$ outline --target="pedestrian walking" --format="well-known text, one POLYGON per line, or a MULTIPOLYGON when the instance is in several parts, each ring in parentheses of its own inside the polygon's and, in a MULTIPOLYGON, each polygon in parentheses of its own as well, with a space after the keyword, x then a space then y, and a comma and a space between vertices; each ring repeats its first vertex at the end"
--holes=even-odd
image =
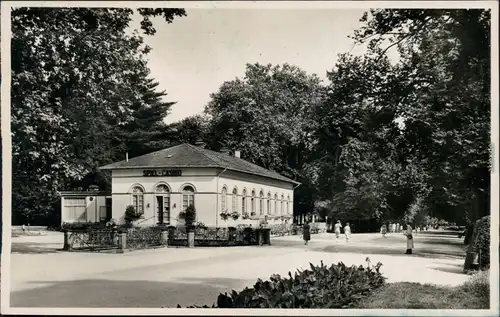
POLYGON ((391 230, 393 233, 396 233, 396 223, 394 223, 390 226, 392 227, 391 230))
POLYGON ((412 232, 413 230, 410 224, 408 222, 407 227, 405 234, 407 239, 407 249, 405 254, 412 254, 412 250, 414 247, 413 237, 412 232))
POLYGON ((305 241, 305 245, 307 245, 309 240, 311 239, 310 230, 310 226, 308 222, 309 221, 306 221, 303 226, 303 240, 305 241))
POLYGON ((349 240, 351 235, 351 229, 349 223, 347 222, 345 227, 344 228, 344 232, 346 239, 347 244, 349 240))
POLYGON ((337 222, 334 227, 336 239, 337 243, 338 241, 338 240, 340 236, 341 230, 341 226, 342 228, 340 220, 337 220, 337 222))
POLYGON ((381 227, 381 230, 380 231, 383 237, 386 238, 387 228, 385 224, 384 223, 381 227))

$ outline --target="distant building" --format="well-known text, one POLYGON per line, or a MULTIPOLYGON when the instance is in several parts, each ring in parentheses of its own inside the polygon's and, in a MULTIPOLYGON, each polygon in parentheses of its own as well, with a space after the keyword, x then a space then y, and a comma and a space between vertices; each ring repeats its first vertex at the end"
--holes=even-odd
POLYGON ((113 217, 118 223, 124 223, 125 208, 131 204, 141 216, 136 223, 141 226, 147 226, 159 224, 176 225, 179 220, 179 213, 193 203, 197 212, 197 220, 208 226, 255 224, 266 216, 274 222, 280 222, 287 218, 292 218, 293 210, 294 189, 300 184, 293 180, 239 158, 239 151, 235 151, 235 155, 231 155, 227 152, 217 152, 187 143, 101 167, 101 170, 110 170, 112 174, 112 193, 94 192, 62 192, 62 221, 67 223, 71 217, 75 221, 106 221, 113 217), (230 217, 226 221, 220 216, 222 212, 239 213, 239 220, 234 220, 230 217), (244 212, 253 219, 243 219, 244 212), (80 206, 77 213, 74 206, 80 206))

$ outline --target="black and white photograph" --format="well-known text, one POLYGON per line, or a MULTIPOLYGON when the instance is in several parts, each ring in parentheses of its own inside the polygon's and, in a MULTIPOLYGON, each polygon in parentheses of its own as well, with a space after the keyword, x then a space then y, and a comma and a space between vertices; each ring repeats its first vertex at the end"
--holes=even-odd
POLYGON ((380 315, 499 316, 499 258, 498 1, 215 1, 129 1, 58 1, 38 2, 5 1, 1 3, 1 121, 2 179, 1 314, 208 315, 380 315))

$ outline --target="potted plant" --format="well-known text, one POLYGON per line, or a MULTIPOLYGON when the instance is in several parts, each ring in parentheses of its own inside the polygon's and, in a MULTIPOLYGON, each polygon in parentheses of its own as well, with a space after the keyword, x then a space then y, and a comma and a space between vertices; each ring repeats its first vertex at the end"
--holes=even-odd
POLYGON ((196 228, 201 229, 207 229, 208 227, 202 222, 198 221, 197 223, 196 221, 196 228))
POLYGON ((140 218, 140 216, 133 205, 129 205, 126 207, 125 214, 125 221, 128 228, 129 226, 129 228, 133 226, 133 221, 134 221, 140 218))
POLYGON ((196 211, 194 205, 190 205, 186 208, 184 217, 186 229, 188 237, 188 247, 192 248, 193 246, 194 248, 194 240, 196 215, 196 211))
POLYGON ((245 211, 242 215, 242 219, 244 219, 245 220, 250 218, 250 215, 246 212, 245 211))
POLYGON ((235 219, 235 221, 239 219, 240 216, 238 212, 234 211, 236 212, 233 212, 229 215, 231 216, 234 221, 235 219))
POLYGON ((220 213, 221 219, 225 221, 229 218, 230 214, 226 211, 224 211, 220 213))

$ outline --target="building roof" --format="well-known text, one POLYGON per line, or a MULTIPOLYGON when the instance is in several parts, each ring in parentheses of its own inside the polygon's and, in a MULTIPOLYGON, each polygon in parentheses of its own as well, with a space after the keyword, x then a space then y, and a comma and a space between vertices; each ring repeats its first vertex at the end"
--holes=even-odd
POLYGON ((59 195, 64 197, 77 196, 111 196, 111 192, 105 191, 61 191, 60 190, 59 195))
POLYGON ((164 168, 220 168, 269 178, 295 184, 300 184, 300 183, 272 171, 251 163, 243 159, 232 156, 228 154, 213 151, 185 143, 173 147, 132 158, 127 161, 126 160, 99 167, 103 170, 133 169, 164 168))

